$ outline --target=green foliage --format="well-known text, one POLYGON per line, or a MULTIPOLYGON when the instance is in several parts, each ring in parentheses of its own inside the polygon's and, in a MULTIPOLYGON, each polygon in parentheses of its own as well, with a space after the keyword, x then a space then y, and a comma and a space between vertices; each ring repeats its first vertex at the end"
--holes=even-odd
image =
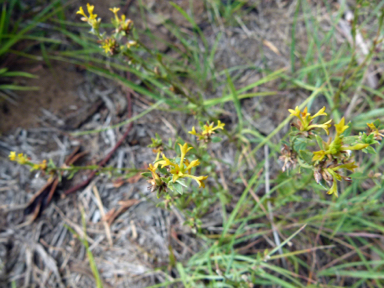
MULTIPOLYGON (((26 39, 35 39, 34 35, 28 35, 38 24, 44 21, 60 11, 62 7, 57 8, 50 12, 60 1, 58 0, 54 1, 39 13, 33 16, 27 25, 21 19, 15 19, 15 14, 16 8, 20 9, 21 3, 17 0, 12 0, 8 2, 3 2, 1 7, 0 22, 0 59, 4 61, 8 57, 13 53, 18 54, 11 49, 18 43, 26 39)), ((35 90, 39 87, 28 87, 14 84, 12 79, 15 77, 20 77, 35 78, 34 74, 18 71, 9 71, 9 67, 4 67, 0 69, 0 97, 4 97, 7 98, 7 90, 35 90)), ((44 40, 38 37, 37 36, 38 40, 44 40)))

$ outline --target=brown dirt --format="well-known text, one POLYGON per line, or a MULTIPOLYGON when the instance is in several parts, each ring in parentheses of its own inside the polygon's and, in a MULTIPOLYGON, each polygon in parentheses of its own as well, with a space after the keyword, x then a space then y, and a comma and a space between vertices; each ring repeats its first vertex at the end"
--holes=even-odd
POLYGON ((76 92, 77 87, 84 79, 82 74, 76 71, 75 67, 61 62, 54 63, 52 70, 40 64, 26 69, 18 68, 33 74, 39 78, 33 79, 18 79, 18 82, 26 86, 38 86, 39 90, 22 91, 17 92, 18 98, 15 104, 5 101, 1 103, 0 110, 0 133, 5 133, 20 127, 24 129, 41 126, 39 118, 42 114, 42 109, 46 109, 53 114, 59 116, 63 116, 70 110, 75 110, 81 106, 83 102, 78 96, 76 92))

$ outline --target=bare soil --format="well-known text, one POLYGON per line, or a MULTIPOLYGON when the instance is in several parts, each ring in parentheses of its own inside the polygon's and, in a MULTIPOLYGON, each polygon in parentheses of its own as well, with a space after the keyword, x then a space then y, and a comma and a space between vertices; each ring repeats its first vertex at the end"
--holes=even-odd
POLYGON ((49 113, 56 115, 58 119, 65 117, 68 113, 73 112, 80 108, 85 102, 77 95, 77 88, 84 80, 83 73, 76 71, 76 67, 62 62, 54 62, 52 69, 40 64, 33 67, 22 67, 18 69, 24 68, 23 71, 30 72, 38 77, 35 79, 18 79, 18 83, 22 84, 23 86, 38 87, 38 90, 23 91, 17 93, 16 103, 5 101, 0 104, 0 133, 5 133, 10 132, 19 127, 26 129, 40 127, 41 123, 40 117, 49 113))

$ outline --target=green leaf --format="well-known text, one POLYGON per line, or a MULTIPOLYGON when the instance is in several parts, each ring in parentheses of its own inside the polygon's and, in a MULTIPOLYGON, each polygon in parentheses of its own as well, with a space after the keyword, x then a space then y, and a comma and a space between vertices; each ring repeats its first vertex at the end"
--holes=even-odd
POLYGON ((377 129, 378 128, 379 128, 381 123, 380 119, 376 119, 373 123, 377 129))
POLYGON ((163 167, 163 168, 159 165, 157 169, 163 174, 168 174, 167 168, 165 167, 163 167))
POLYGON ((370 146, 369 146, 361 151, 365 152, 363 153, 376 154, 376 152, 374 148, 370 146))
POLYGON ((37 90, 40 88, 35 86, 31 87, 26 86, 22 86, 10 84, 3 84, 5 85, 0 85, 0 90, 17 90, 24 91, 37 90))
POLYGON ((301 138, 296 138, 295 142, 294 140, 294 145, 293 149, 296 151, 305 150, 307 147, 307 139, 301 138))
POLYGON ((356 172, 349 175, 349 177, 353 179, 366 179, 367 177, 367 175, 361 172, 356 172))
POLYGON ((306 150, 299 150, 299 155, 307 164, 311 164, 312 162, 313 153, 306 150))
POLYGON ((186 181, 179 179, 175 182, 178 183, 182 186, 186 188, 188 187, 185 183, 185 182, 186 181))
POLYGON ((318 135, 314 136, 316 137, 316 140, 320 148, 320 150, 324 150, 323 142, 322 138, 318 135))
MULTIPOLYGON (((35 75, 30 73, 18 71, 14 71, 10 72, 5 72, 0 76, 5 77, 18 77, 35 78, 39 78, 35 75)), ((1 69, 0 71, 0 75, 2 73, 1 69)))
POLYGON ((350 126, 341 134, 344 135, 345 137, 350 135, 352 131, 352 123, 350 122, 346 125, 350 126))
POLYGON ((346 136, 348 137, 344 137, 342 141, 343 143, 344 144, 349 145, 355 142, 356 142, 357 138, 356 136, 346 136))
POLYGON ((169 181, 167 185, 167 188, 173 192, 174 190, 174 183, 171 181, 169 181))
POLYGON ((212 141, 213 143, 217 143, 222 141, 222 138, 220 137, 214 136, 216 137, 212 137, 212 141))
POLYGON ((150 172, 144 172, 140 174, 144 177, 151 178, 152 178, 152 173, 150 172))
POLYGON ((182 195, 183 193, 184 188, 183 187, 180 183, 176 182, 174 183, 173 184, 174 188, 176 191, 177 192, 182 195))

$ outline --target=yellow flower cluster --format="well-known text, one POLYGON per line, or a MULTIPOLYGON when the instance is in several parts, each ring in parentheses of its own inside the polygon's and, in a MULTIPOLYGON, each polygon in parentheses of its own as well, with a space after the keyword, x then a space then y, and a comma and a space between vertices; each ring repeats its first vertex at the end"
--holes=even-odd
POLYGON ((101 46, 104 50, 106 54, 112 55, 116 54, 118 50, 118 46, 115 39, 111 38, 107 38, 102 41, 101 42, 102 45, 101 46))
POLYGON ((325 107, 324 107, 318 111, 315 115, 311 116, 311 115, 308 111, 307 107, 302 111, 300 110, 298 106, 296 106, 295 110, 291 109, 288 110, 291 114, 292 115, 298 118, 298 120, 297 124, 292 124, 301 132, 305 132, 303 133, 311 134, 310 130, 313 130, 317 128, 323 128, 327 135, 329 135, 329 131, 328 128, 332 126, 331 125, 332 120, 330 120, 322 124, 314 124, 312 123, 314 118, 321 116, 327 116, 327 114, 323 111, 325 111, 325 107))
POLYGON ((169 172, 172 176, 172 182, 175 183, 178 179, 183 178, 190 178, 194 180, 199 184, 199 188, 205 187, 205 181, 209 176, 197 176, 191 175, 191 169, 200 165, 200 160, 194 160, 190 162, 185 158, 187 153, 194 147, 188 147, 187 142, 183 145, 179 144, 181 154, 179 163, 175 163, 175 162, 169 159, 162 153, 162 159, 156 162, 154 165, 150 164, 148 169, 152 174, 152 186, 157 185, 155 186, 160 187, 164 183, 159 176, 156 171, 160 164, 162 168, 169 167, 169 172))
MULTIPOLYGON (((119 10, 120 12, 120 8, 117 8, 116 7, 108 9, 113 12, 115 16, 115 19, 112 19, 112 23, 118 28, 116 28, 116 32, 118 32, 122 31, 126 33, 129 33, 133 26, 133 21, 130 19, 126 19, 126 16, 124 15, 121 16, 121 18, 119 18, 118 13, 119 10)), ((133 43, 129 44, 132 45, 133 45, 133 43)))
POLYGON ((12 161, 14 161, 22 165, 27 165, 31 167, 31 171, 36 170, 46 170, 47 166, 47 164, 46 160, 44 160, 40 163, 36 164, 31 162, 27 156, 22 153, 16 154, 16 152, 15 151, 11 151, 8 157, 12 161))
POLYGON ((351 146, 347 146, 343 144, 342 138, 341 135, 345 130, 349 128, 349 126, 345 124, 345 120, 343 116, 339 124, 335 124, 336 134, 335 138, 332 142, 332 138, 330 137, 327 142, 323 142, 324 149, 319 151, 314 151, 313 161, 320 161, 327 155, 339 156, 341 153, 345 153, 348 151, 357 150, 361 150, 369 146, 369 144, 365 144, 361 143, 351 146))
POLYGON ((225 125, 225 124, 218 120, 217 124, 214 128, 214 122, 208 125, 208 123, 203 126, 203 130, 201 133, 197 133, 194 126, 193 128, 192 126, 192 130, 188 132, 188 133, 197 137, 199 141, 200 140, 203 140, 207 142, 210 140, 211 136, 212 135, 216 133, 214 131, 219 129, 223 130, 225 125))
POLYGON ((20 153, 16 155, 16 153, 15 151, 11 151, 9 155, 9 159, 12 161, 14 161, 22 165, 27 163, 28 161, 29 163, 28 157, 22 153, 20 153))
POLYGON ((333 179, 331 188, 327 192, 327 194, 331 195, 334 194, 337 198, 338 196, 337 181, 341 181, 343 177, 346 181, 350 181, 350 178, 343 176, 342 176, 336 172, 338 170, 343 168, 351 171, 354 172, 354 169, 358 167, 359 166, 355 165, 355 161, 351 163, 343 164, 335 167, 333 168, 327 168, 326 171, 328 173, 332 176, 333 179))
POLYGON ((348 162, 344 164, 333 164, 325 163, 320 167, 316 168, 314 172, 315 179, 317 183, 321 183, 320 182, 323 178, 331 188, 326 193, 330 195, 333 194, 337 197, 338 197, 338 192, 337 181, 341 181, 343 179, 347 181, 351 181, 351 178, 344 176, 340 175, 338 172, 339 169, 346 169, 353 172, 358 166, 354 164, 356 163, 354 162, 348 162))

